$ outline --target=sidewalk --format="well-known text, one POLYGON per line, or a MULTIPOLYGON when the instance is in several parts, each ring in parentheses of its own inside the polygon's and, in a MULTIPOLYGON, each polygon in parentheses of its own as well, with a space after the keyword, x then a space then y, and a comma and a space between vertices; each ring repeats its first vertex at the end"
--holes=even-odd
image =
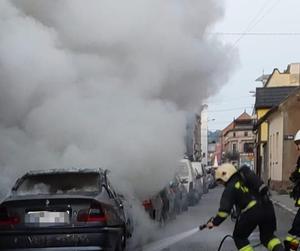
POLYGON ((286 210, 295 215, 296 215, 298 208, 295 207, 295 203, 293 199, 287 194, 279 194, 275 191, 271 191, 271 199, 275 205, 280 207, 286 210))

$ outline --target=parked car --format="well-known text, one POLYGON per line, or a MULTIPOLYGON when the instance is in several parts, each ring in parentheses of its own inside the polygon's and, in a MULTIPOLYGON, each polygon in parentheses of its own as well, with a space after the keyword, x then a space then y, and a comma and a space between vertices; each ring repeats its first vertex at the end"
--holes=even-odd
POLYGON ((122 199, 117 195, 110 182, 106 171, 90 169, 72 169, 70 170, 60 170, 38 171, 29 172, 19 179, 12 188, 11 195, 4 200, 0 205, 0 249, 9 249, 30 250, 34 249, 43 250, 93 250, 107 250, 120 251, 124 250, 126 243, 126 237, 132 229, 127 227, 129 222, 125 213, 122 199))
POLYGON ((142 204, 143 204, 143 206, 146 211, 149 214, 150 218, 162 224, 163 224, 164 221, 162 213, 163 211, 163 202, 161 197, 159 193, 153 196, 148 199, 145 199, 142 204))
POLYGON ((215 175, 215 171, 213 167, 209 166, 207 166, 206 169, 207 174, 207 178, 208 186, 210 189, 215 187, 216 186, 215 175))
POLYGON ((160 195, 162 199, 163 203, 163 212, 162 210, 163 221, 166 222, 168 221, 176 218, 175 201, 175 194, 168 184, 167 186, 163 188, 160 192, 160 195))
POLYGON ((182 159, 179 164, 176 175, 181 178, 180 179, 181 183, 185 186, 188 193, 188 197, 189 205, 192 206, 198 203, 199 200, 201 196, 197 190, 196 187, 197 180, 196 179, 196 174, 194 169, 191 164, 191 162, 187 159, 182 159))
POLYGON ((188 194, 186 189, 184 185, 180 182, 180 178, 177 176, 175 176, 173 181, 171 182, 170 186, 173 191, 174 191, 175 195, 175 210, 177 214, 179 214, 184 211, 187 211, 188 209, 188 194))
POLYGON ((206 180, 206 171, 205 173, 203 169, 204 169, 202 164, 200 163, 202 162, 191 162, 193 168, 196 174, 196 183, 195 188, 198 192, 201 195, 208 192, 208 188, 206 180))

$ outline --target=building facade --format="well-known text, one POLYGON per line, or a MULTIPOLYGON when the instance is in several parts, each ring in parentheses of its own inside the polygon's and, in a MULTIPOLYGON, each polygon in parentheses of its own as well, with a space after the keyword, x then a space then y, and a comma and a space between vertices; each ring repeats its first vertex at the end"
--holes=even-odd
POLYGON ((267 154, 266 159, 267 157, 266 165, 264 169, 264 179, 268 181, 271 187, 276 190, 287 190, 291 184, 289 180, 290 173, 295 169, 297 158, 297 152, 293 140, 295 134, 300 128, 300 88, 297 88, 277 106, 270 110, 258 123, 268 123, 268 139, 266 143, 267 154))
POLYGON ((236 165, 241 166, 239 165, 247 164, 253 167, 254 156, 253 152, 254 144, 253 123, 253 118, 248 114, 244 111, 238 118, 233 120, 233 122, 226 127, 222 132, 221 140, 222 148, 222 155, 223 161, 229 161, 236 165))
POLYGON ((208 164, 208 107, 209 106, 205 105, 202 107, 201 116, 201 156, 202 160, 201 161, 204 166, 207 166, 208 164))
MULTIPOLYGON (((256 98, 254 112, 257 121, 261 121, 264 116, 272 109, 278 106, 282 100, 283 100, 297 88, 300 84, 300 63, 293 63, 287 66, 287 69, 281 73, 278 69, 274 69, 272 73, 268 75, 264 75, 256 80, 262 82, 263 87, 256 89, 256 98)), ((262 177, 265 181, 268 180, 269 175, 268 171, 269 155, 267 145, 269 133, 269 124, 265 121, 260 123, 256 123, 254 127, 255 137, 255 169, 257 174, 262 177)))
POLYGON ((189 113, 188 115, 187 113, 186 133, 185 141, 186 147, 186 151, 185 155, 192 161, 200 161, 201 159, 201 118, 199 114, 193 113, 189 113))
POLYGON ((255 168, 258 175, 262 177, 266 181, 268 178, 267 166, 268 164, 268 151, 267 146, 269 130, 269 124, 265 121, 261 121, 264 116, 271 110, 279 105, 281 101, 294 91, 298 87, 292 86, 284 86, 280 87, 268 87, 256 88, 256 96, 255 107, 256 119, 261 122, 254 125, 254 131, 256 136, 255 139, 255 168))

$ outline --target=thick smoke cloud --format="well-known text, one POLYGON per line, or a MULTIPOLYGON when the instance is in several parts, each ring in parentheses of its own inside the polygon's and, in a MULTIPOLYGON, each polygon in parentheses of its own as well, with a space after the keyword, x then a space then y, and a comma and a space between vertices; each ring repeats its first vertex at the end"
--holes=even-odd
POLYGON ((185 118, 184 110, 197 110, 203 99, 216 92, 220 84, 225 83, 232 66, 225 52, 227 50, 217 41, 206 37, 205 32, 222 14, 222 8, 213 0, 200 1, 192 0, 133 0, 129 1, 103 0, 68 0, 46 1, 36 0, 16 1, 0 0, 0 168, 1 172, 0 187, 9 187, 15 178, 30 169, 40 169, 70 167, 102 167, 110 169, 122 188, 132 191, 141 197, 151 194, 164 185, 173 174, 177 161, 184 152, 185 118))

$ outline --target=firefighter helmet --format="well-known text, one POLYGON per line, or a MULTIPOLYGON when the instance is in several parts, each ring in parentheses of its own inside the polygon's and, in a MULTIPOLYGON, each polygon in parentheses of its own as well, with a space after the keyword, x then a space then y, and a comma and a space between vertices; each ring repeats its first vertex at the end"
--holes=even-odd
POLYGON ((216 171, 215 176, 216 180, 221 180, 226 183, 237 171, 237 170, 234 165, 233 165, 229 163, 224 163, 216 169, 216 171))
POLYGON ((297 144, 300 144, 300 131, 299 129, 294 138, 294 142, 297 144))

